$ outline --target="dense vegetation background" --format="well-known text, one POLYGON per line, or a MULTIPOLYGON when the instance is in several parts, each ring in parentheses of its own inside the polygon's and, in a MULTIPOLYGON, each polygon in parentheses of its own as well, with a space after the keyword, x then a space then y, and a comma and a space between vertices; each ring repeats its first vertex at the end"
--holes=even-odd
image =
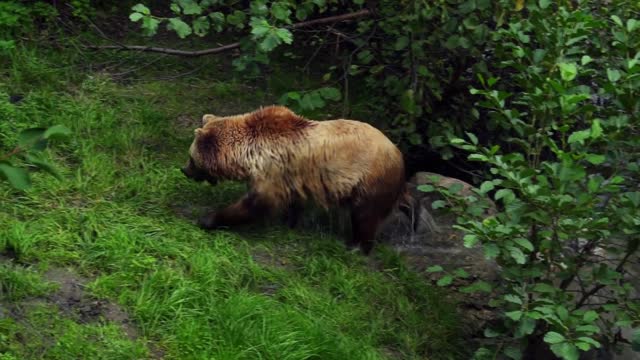
POLYGON ((623 344, 640 345, 636 273, 640 226, 639 152, 640 6, 636 1, 459 0, 439 1, 362 1, 305 0, 251 1, 200 0, 97 2, 88 1, 9 1, 0 2, 0 176, 7 181, 0 186, 0 250, 0 305, 0 355, 9 358, 141 357, 288 358, 522 358, 559 357, 570 360, 595 349, 611 351, 623 344), (204 112, 237 113, 276 101, 312 118, 347 117, 365 120, 381 128, 403 148, 410 171, 429 170, 461 178, 478 186, 474 195, 462 196, 459 188, 420 187, 424 192, 439 192, 446 198, 431 205, 457 213, 466 246, 479 246, 502 267, 499 282, 477 282, 463 291, 486 292, 498 317, 471 346, 458 321, 453 301, 442 295, 460 272, 446 272, 436 263, 427 271, 443 275, 433 288, 389 250, 379 249, 372 261, 346 252, 330 236, 288 231, 275 226, 230 232, 202 233, 190 223, 191 213, 213 203, 224 204, 243 190, 235 183, 209 190, 184 181, 178 173, 196 119, 204 112), (80 294, 50 287, 49 281, 62 273, 83 289, 80 294), (496 213, 484 217, 487 199, 495 201, 496 213), (64 313, 66 308, 82 313, 79 319, 64 313))

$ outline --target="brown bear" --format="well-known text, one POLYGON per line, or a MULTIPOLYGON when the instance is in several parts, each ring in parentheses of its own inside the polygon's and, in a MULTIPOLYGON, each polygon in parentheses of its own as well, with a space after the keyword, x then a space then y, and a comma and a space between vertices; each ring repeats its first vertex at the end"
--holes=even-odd
POLYGON ((344 119, 320 121, 309 120, 282 106, 268 106, 250 113, 223 117, 207 114, 202 117, 202 127, 195 130, 195 138, 189 150, 190 158, 187 165, 180 170, 189 178, 214 184, 220 179, 249 181, 250 191, 238 201, 222 210, 205 215, 200 221, 200 226, 207 229, 245 223, 277 210, 288 210, 290 226, 294 226, 304 200, 311 199, 326 210, 334 206, 348 206, 351 212, 352 238, 346 242, 349 247, 358 246, 366 255, 371 251, 378 228, 405 193, 405 173, 403 157, 400 151, 381 131, 366 123, 344 119))

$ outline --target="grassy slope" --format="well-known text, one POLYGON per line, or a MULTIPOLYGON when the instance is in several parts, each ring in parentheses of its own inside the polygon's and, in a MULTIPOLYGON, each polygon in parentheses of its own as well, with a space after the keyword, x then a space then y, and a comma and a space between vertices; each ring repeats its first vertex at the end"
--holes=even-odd
MULTIPOLYGON (((183 119, 196 119, 202 112, 220 109, 222 113, 248 111, 266 101, 265 95, 229 80, 214 82, 191 77, 165 81, 138 81, 119 85, 102 75, 59 64, 85 63, 89 60, 22 49, 2 59, 0 94, 0 152, 6 152, 15 141, 15 132, 26 127, 64 124, 73 129, 74 136, 49 152, 60 165, 66 180, 60 182, 47 175, 35 173, 33 189, 19 194, 0 182, 0 280, 0 359, 50 358, 133 359, 160 357, 176 359, 304 359, 455 358, 461 356, 457 323, 453 305, 447 303, 441 293, 421 282, 416 275, 405 269, 398 257, 383 249, 377 250, 375 262, 345 251, 338 238, 301 231, 289 231, 280 226, 258 226, 230 231, 202 232, 191 221, 202 207, 223 205, 242 193, 243 185, 227 183, 214 188, 186 181, 177 169, 185 160, 193 125, 183 119), (45 275, 49 270, 68 266, 87 280, 84 291, 88 296, 118 304, 129 313, 135 336, 120 323, 98 317, 89 321, 62 311, 55 302, 41 300, 58 291, 45 275), (18 105, 8 103, 8 93, 25 93, 26 99, 18 105)), ((220 76, 213 70, 203 77, 210 79, 220 76)))

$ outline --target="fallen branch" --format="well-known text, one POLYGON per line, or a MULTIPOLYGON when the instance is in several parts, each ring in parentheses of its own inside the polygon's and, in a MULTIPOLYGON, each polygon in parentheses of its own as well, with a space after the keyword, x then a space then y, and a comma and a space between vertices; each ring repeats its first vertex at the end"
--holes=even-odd
MULTIPOLYGON (((218 47, 194 51, 183 50, 168 48, 134 45, 127 45, 123 44, 98 46, 96 45, 91 45, 85 46, 89 49, 100 50, 106 49, 125 50, 129 50, 145 52, 154 52, 189 57, 196 57, 224 52, 240 47, 240 42, 236 42, 218 47)), ((351 13, 323 18, 292 24, 286 28, 295 29, 317 25, 335 23, 362 17, 370 15, 370 11, 366 9, 365 9, 351 13)))
POLYGON ((215 48, 213 48, 195 51, 189 51, 167 48, 133 45, 128 45, 120 46, 116 45, 94 46, 95 45, 85 46, 89 49, 105 49, 128 50, 132 50, 144 52, 153 52, 190 57, 196 57, 219 53, 234 49, 239 47, 241 43, 237 42, 215 48))

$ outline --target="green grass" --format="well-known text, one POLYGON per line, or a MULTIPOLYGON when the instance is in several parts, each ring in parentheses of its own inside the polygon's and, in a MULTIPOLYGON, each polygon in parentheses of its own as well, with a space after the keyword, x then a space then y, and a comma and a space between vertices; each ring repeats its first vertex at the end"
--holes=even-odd
MULTIPOLYGON (((186 359, 439 359, 465 358, 455 308, 440 290, 432 288, 405 267, 398 257, 385 248, 377 249, 373 260, 345 250, 340 239, 326 234, 288 230, 278 225, 259 225, 225 231, 203 232, 192 223, 203 208, 222 206, 243 193, 243 184, 227 183, 214 187, 187 181, 177 169, 185 162, 194 124, 204 112, 230 113, 249 111, 274 97, 219 72, 213 63, 210 70, 178 79, 116 82, 104 74, 78 69, 77 64, 93 60, 70 54, 50 54, 41 50, 19 49, 2 58, 0 93, 0 154, 10 150, 20 129, 63 123, 74 131, 71 140, 55 144, 48 154, 59 166, 65 180, 58 181, 46 174, 34 173, 33 188, 25 192, 14 191, 5 183, 0 183, 0 310, 0 359, 134 359, 149 358, 186 359), (70 267, 87 281, 82 290, 88 298, 117 304, 129 314, 128 326, 135 329, 135 337, 128 333, 122 323, 103 314, 83 319, 72 315, 77 309, 70 305, 67 313, 52 299, 58 290, 46 278, 48 269, 70 267), (7 95, 17 93, 26 95, 20 104, 9 104, 7 95)), ((163 66, 178 64, 179 60, 168 58, 163 66)))

